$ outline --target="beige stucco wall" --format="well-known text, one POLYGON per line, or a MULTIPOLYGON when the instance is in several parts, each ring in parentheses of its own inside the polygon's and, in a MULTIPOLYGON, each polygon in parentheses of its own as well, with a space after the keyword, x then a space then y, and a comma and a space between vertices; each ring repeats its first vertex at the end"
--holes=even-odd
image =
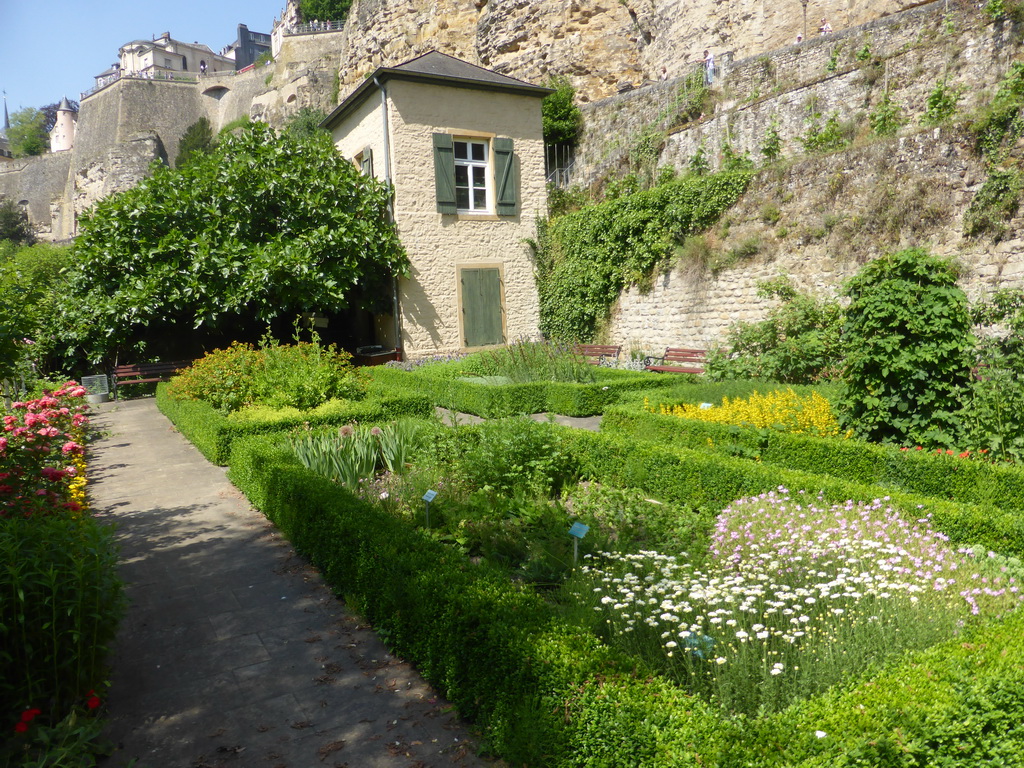
MULTIPOLYGON (((411 262, 411 275, 399 283, 403 348, 408 358, 463 350, 458 299, 458 271, 461 266, 497 266, 503 274, 506 341, 538 335, 539 313, 533 265, 525 239, 536 237, 536 220, 546 209, 540 98, 505 93, 446 87, 394 80, 387 82, 392 181, 395 187, 395 221, 411 262), (465 136, 511 137, 520 173, 520 213, 515 217, 486 215, 441 215, 436 208, 432 134, 437 131, 465 136)), ((350 159, 367 146, 373 147, 375 176, 384 175, 384 144, 379 97, 375 92, 334 131, 337 148, 350 159)))

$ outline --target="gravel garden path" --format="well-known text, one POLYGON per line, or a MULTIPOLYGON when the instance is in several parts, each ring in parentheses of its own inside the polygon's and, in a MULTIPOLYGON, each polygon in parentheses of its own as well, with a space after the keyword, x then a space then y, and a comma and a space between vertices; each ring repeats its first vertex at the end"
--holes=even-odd
POLYGON ((261 514, 251 508, 220 468, 212 465, 169 424, 150 397, 96 406, 92 422, 103 436, 93 447, 89 486, 95 512, 101 519, 116 523, 122 552, 121 571, 131 603, 113 649, 108 735, 117 750, 103 765, 142 768, 216 768, 232 766, 279 768, 413 768, 493 766, 501 764, 480 758, 469 730, 410 665, 388 652, 372 630, 351 613, 261 514))

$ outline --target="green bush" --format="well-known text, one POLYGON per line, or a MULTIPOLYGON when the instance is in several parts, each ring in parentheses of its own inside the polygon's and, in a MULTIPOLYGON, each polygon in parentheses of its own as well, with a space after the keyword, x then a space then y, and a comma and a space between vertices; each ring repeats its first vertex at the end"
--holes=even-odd
POLYGON ((844 393, 838 404, 841 423, 865 440, 915 446, 955 448, 962 431, 960 421, 960 399, 967 390, 971 373, 971 339, 966 297, 956 285, 957 274, 954 266, 919 249, 909 249, 872 260, 849 281, 846 290, 851 299, 843 331, 846 372, 844 393))
POLYGON ((836 300, 818 298, 796 290, 788 277, 758 283, 758 296, 767 299, 776 299, 782 302, 770 310, 766 319, 755 323, 740 322, 729 327, 724 348, 711 351, 708 357, 707 374, 714 379, 740 379, 751 378, 766 379, 787 383, 806 383, 837 378, 842 362, 840 335, 844 312, 836 300))
POLYGON ((226 349, 215 350, 196 361, 172 380, 170 388, 175 397, 186 398, 209 403, 223 413, 234 412, 246 406, 257 404, 274 409, 289 408, 308 410, 333 399, 358 400, 364 395, 365 388, 360 375, 350 364, 351 356, 333 345, 321 346, 315 334, 311 342, 296 341, 291 345, 281 345, 267 334, 257 350, 248 344, 234 342, 226 349))
POLYGON ((0 520, 0 710, 0 723, 15 723, 24 709, 41 708, 45 719, 53 723, 63 718, 75 705, 83 702, 91 690, 100 688, 106 677, 105 657, 125 606, 122 584, 117 574, 117 550, 111 529, 89 518, 55 514, 28 518, 8 517, 0 520))

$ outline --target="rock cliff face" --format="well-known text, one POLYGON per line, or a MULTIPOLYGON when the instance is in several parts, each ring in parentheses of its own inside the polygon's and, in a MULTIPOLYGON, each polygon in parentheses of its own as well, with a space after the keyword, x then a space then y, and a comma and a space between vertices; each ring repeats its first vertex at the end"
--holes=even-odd
MULTIPOLYGON (((377 66, 394 65, 432 48, 521 79, 542 83, 552 74, 568 74, 584 101, 608 96, 627 83, 634 85, 659 78, 663 66, 668 77, 681 75, 700 60, 705 49, 739 59, 790 44, 806 27, 807 35, 816 35, 821 17, 827 17, 835 32, 924 3, 919 0, 826 0, 774 2, 768 0, 476 0, 356 0, 346 28, 340 68, 343 94, 355 86, 377 66)), ((950 0, 950 6, 962 5, 962 0, 950 0)))

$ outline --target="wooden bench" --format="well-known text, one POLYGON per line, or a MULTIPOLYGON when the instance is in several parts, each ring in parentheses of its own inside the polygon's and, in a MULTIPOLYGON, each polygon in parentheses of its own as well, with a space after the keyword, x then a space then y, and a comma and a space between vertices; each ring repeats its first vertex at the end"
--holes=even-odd
POLYGON ((119 386, 131 384, 153 383, 167 381, 179 371, 190 366, 193 361, 177 361, 175 362, 162 362, 129 364, 119 365, 114 368, 112 378, 113 382, 114 398, 117 399, 117 391, 119 386))
POLYGON ((646 370, 658 372, 700 374, 705 373, 706 351, 697 349, 673 348, 666 348, 664 357, 646 357, 644 363, 646 370))
POLYGON ((621 351, 621 346, 609 345, 596 345, 578 344, 575 348, 576 353, 585 357, 590 364, 598 365, 607 360, 617 361, 621 351))

